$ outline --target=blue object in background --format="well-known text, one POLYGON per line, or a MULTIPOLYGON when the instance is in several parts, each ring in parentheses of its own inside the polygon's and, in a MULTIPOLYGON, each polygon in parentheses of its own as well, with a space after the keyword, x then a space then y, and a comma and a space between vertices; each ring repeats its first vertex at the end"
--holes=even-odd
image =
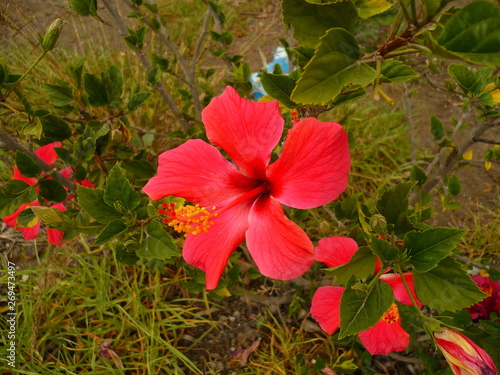
MULTIPOLYGON (((274 59, 264 68, 267 72, 272 72, 278 63, 281 67, 283 74, 287 74, 289 71, 289 67, 288 56, 284 47, 279 46, 273 54, 274 59)), ((260 72, 251 73, 250 80, 253 86, 253 90, 252 93, 257 100, 261 99, 261 98, 267 94, 262 86, 260 82, 260 72)))

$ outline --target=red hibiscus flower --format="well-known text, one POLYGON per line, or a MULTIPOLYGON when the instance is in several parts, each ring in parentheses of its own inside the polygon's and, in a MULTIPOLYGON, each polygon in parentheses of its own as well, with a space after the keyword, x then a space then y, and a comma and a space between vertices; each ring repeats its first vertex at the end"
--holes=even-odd
MULTIPOLYGON (((1 219, 9 226, 20 230, 26 240, 32 240, 38 237, 38 235, 41 223, 36 217, 26 226, 20 226, 18 222, 19 214, 26 209, 35 206, 41 206, 38 200, 28 203, 23 204, 12 214, 1 219)), ((51 165, 57 160, 58 156, 54 149, 56 147, 61 147, 62 145, 59 141, 42 146, 35 151, 35 154, 48 164, 51 165)), ((53 229, 47 228, 48 243, 55 245, 62 245, 63 232, 53 229)), ((30 178, 24 176, 17 167, 14 167, 13 175, 13 179, 23 181, 30 185, 33 185, 39 181, 36 177, 30 178)), ((72 173, 72 169, 68 167, 59 172, 64 176, 69 178, 72 173)), ((50 206, 51 207, 62 211, 66 210, 65 206, 61 203, 50 206)), ((94 187, 94 185, 87 180, 84 180, 80 183, 85 186, 94 187)), ((73 197, 69 197, 66 199, 70 199, 73 197)))
POLYGON ((437 345, 445 357, 455 375, 497 375, 498 373, 495 364, 491 358, 486 352, 467 337, 459 333, 444 327, 441 332, 434 332, 434 338, 437 345))
POLYGON ((472 276, 472 278, 480 288, 484 292, 490 295, 484 299, 466 310, 470 313, 472 319, 490 319, 490 314, 493 312, 500 313, 500 281, 493 282, 487 277, 479 275, 472 276))
MULTIPOLYGON (((387 355, 391 351, 402 351, 409 345, 410 336, 402 327, 397 305, 393 303, 391 307, 384 314, 379 322, 372 327, 358 334, 360 341, 372 355, 379 354, 387 355)), ((342 294, 345 288, 338 286, 333 287, 329 286, 318 288, 313 297, 310 311, 312 315, 325 332, 332 334, 340 327, 340 305, 342 294)), ((322 239, 314 250, 316 259, 326 264, 330 267, 335 267, 347 263, 359 247, 353 239, 346 237, 331 237, 322 239)), ((399 274, 384 274, 379 278, 392 288, 396 300, 403 304, 412 305, 411 298, 405 289, 404 284, 399 274)), ((416 296, 413 289, 413 279, 411 273, 404 273, 404 277, 417 303, 421 305, 416 296)), ((380 271, 380 260, 373 271, 380 271)))
MULTIPOLYGON (((33 220, 25 227, 19 225, 17 221, 20 213, 25 210, 31 207, 36 206, 40 206, 40 204, 37 200, 30 203, 26 203, 21 205, 14 213, 1 219, 9 226, 15 228, 19 230, 23 233, 23 237, 27 240, 32 240, 38 237, 39 232, 41 223, 37 217, 33 218, 33 220)), ((57 245, 61 245, 63 243, 62 240, 64 233, 60 231, 55 229, 47 228, 47 240, 49 244, 57 245)), ((62 203, 58 203, 49 207, 57 209, 61 211, 65 211, 66 207, 62 203)))
MULTIPOLYGON (((36 217, 25 227, 19 225, 18 220, 19 214, 26 209, 35 206, 40 206, 40 204, 37 200, 30 203, 22 204, 14 213, 1 219, 9 226, 18 229, 23 233, 23 237, 27 240, 32 240, 38 237, 41 222, 36 217)), ((60 147, 63 145, 59 142, 56 142, 39 147, 34 153, 48 164, 51 165, 56 161, 58 157, 53 147, 60 147)), ((60 245, 64 233, 54 229, 47 228, 48 243, 56 245, 60 245)), ((13 179, 23 181, 30 185, 34 184, 39 180, 36 178, 29 178, 24 176, 17 167, 14 167, 13 175, 13 179)), ((62 203, 50 206, 64 212, 66 209, 62 203)))
POLYGON ((289 131, 279 159, 269 165, 272 152, 281 138, 284 122, 277 102, 255 103, 242 99, 233 88, 228 87, 221 96, 214 98, 202 115, 208 139, 226 152, 233 162, 228 161, 217 148, 201 140, 190 140, 178 147, 160 155, 158 173, 143 189, 151 199, 158 200, 170 195, 181 197, 196 205, 176 209, 172 204, 159 212, 167 215, 165 221, 178 230, 187 233, 182 255, 187 262, 206 272, 206 288, 211 289, 216 287, 230 255, 245 239, 250 253, 261 273, 272 278, 285 280, 295 278, 304 273, 313 263, 313 245, 301 228, 286 217, 281 204, 302 209, 317 207, 331 202, 346 188, 350 162, 347 135, 339 124, 310 118, 300 121, 289 131))

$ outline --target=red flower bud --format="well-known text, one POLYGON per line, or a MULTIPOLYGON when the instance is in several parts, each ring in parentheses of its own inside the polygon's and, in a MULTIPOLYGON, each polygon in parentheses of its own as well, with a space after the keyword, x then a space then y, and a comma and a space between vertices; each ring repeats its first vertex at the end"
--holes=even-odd
POLYGON ((443 327, 442 331, 434 333, 435 342, 445 357, 455 375, 497 375, 498 372, 494 363, 490 356, 484 350, 478 346, 471 340, 465 336, 459 333, 443 327))

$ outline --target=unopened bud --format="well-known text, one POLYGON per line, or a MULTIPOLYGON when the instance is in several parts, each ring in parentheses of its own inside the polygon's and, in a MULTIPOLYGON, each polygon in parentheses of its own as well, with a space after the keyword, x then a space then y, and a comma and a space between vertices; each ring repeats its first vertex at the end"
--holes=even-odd
POLYGON ((381 233, 385 232, 385 231, 387 224, 385 217, 379 214, 376 214, 371 217, 370 222, 370 226, 372 230, 376 233, 381 233))
POLYGON ((55 48, 57 42, 60 35, 62 29, 63 23, 63 22, 58 18, 52 22, 48 28, 42 41, 42 47, 46 53, 47 52, 50 51, 55 48))
POLYGON ((330 234, 331 227, 329 223, 326 221, 322 221, 319 225, 319 234, 322 236, 326 236, 329 234, 330 234))

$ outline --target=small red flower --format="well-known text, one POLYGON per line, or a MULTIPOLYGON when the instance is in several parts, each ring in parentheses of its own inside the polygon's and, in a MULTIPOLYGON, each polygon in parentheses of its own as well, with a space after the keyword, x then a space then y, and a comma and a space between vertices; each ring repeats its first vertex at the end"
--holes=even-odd
MULTIPOLYGON (((315 259, 320 262, 324 263, 329 267, 336 267, 348 263, 358 249, 356 241, 349 237, 333 236, 334 237, 324 238, 318 242, 318 246, 314 249, 315 259)), ((396 299, 400 302, 407 305, 412 305, 412 300, 408 294, 399 274, 389 273, 385 273, 379 279, 390 285, 394 293, 396 299)), ((414 291, 413 275, 410 273, 402 273, 410 289, 415 300, 419 306, 422 306, 414 291)), ((373 274, 378 273, 382 266, 380 261, 377 257, 373 274)))
POLYGON ((151 199, 158 200, 170 195, 181 197, 198 206, 178 209, 168 206, 159 212, 167 215, 165 221, 187 235, 183 250, 183 256, 187 262, 206 272, 207 289, 215 288, 231 254, 245 239, 250 252, 261 273, 270 277, 284 280, 296 278, 305 272, 313 263, 313 245, 301 228, 286 217, 281 204, 296 208, 307 209, 327 204, 336 198, 346 187, 350 162, 347 135, 339 124, 310 118, 300 121, 290 130, 278 160, 270 164, 271 154, 281 138, 284 122, 277 102, 257 103, 242 99, 233 88, 227 87, 222 95, 213 99, 202 113, 208 139, 226 152, 233 162, 228 161, 217 148, 201 140, 189 140, 182 145, 159 156, 158 174, 149 181, 144 189, 151 199))
MULTIPOLYGON (((14 213, 1 219, 9 226, 15 228, 19 230, 23 233, 23 237, 27 240, 32 240, 38 237, 39 232, 41 223, 37 217, 36 217, 25 227, 19 225, 18 220, 19 214, 23 211, 31 207, 41 206, 37 200, 30 203, 26 203, 21 205, 14 213)), ((64 233, 60 231, 55 229, 47 228, 47 240, 49 244, 57 245, 61 245, 63 243, 62 240, 64 233)), ((66 207, 61 203, 53 205, 49 207, 57 209, 60 211, 65 211, 66 207)))
POLYGON ((470 314, 472 319, 490 319, 490 315, 493 311, 498 314, 500 311, 500 281, 493 282, 487 277, 476 275, 471 277, 485 294, 489 294, 489 296, 467 309, 470 314))
MULTIPOLYGON (((19 213, 31 207, 40 206, 40 204, 38 200, 28 203, 22 204, 14 213, 1 219, 9 226, 18 229, 23 233, 23 237, 27 240, 32 240, 38 237, 41 222, 36 217, 26 226, 20 226, 18 222, 19 213)), ((58 156, 54 149, 56 147, 61 147, 62 145, 59 141, 42 146, 35 151, 35 154, 48 164, 51 165, 57 160, 58 156)), ((64 233, 55 229, 48 228, 47 230, 48 244, 61 245, 64 233)), ((30 178, 24 176, 17 167, 14 167, 13 175, 13 179, 24 181, 29 185, 33 185, 39 181, 36 177, 30 178)), ((63 176, 70 178, 72 170, 69 166, 60 172, 63 176)), ((66 210, 65 206, 61 203, 50 206, 51 207, 62 211, 66 210)), ((86 179, 80 182, 84 186, 94 187, 95 186, 86 179)), ((66 199, 70 199, 73 197, 69 197, 66 199)))
MULTIPOLYGON (((391 351, 400 351, 406 349, 409 344, 410 336, 402 327, 399 312, 396 304, 393 304, 374 326, 358 334, 360 341, 372 355, 379 354, 387 355, 391 351)), ((342 294, 345 288, 338 286, 330 287, 319 287, 313 297, 310 311, 312 315, 326 333, 333 334, 340 326, 340 305, 342 294)), ((348 263, 358 248, 357 244, 353 239, 346 237, 330 237, 319 240, 318 246, 314 249, 316 260, 324 263, 330 267, 335 267, 348 263)), ((392 288, 396 300, 404 304, 411 305, 412 301, 399 274, 384 274, 379 278, 392 288)), ((414 292, 413 279, 411 272, 403 275, 417 303, 421 305, 414 292)), ((381 265, 378 260, 373 273, 379 272, 381 265)))
MULTIPOLYGON (((392 304, 388 311, 384 313, 380 321, 370 328, 359 333, 358 336, 361 342, 372 355, 381 354, 387 355, 391 351, 400 351, 406 349, 409 344, 410 336, 402 327, 399 312, 396 304, 392 304)), ((342 294, 345 288, 337 286, 334 287, 328 286, 318 288, 313 297, 310 310, 313 317, 324 331, 329 334, 333 334, 340 326, 340 303, 342 294)))
POLYGON ((441 332, 434 332, 434 338, 437 345, 445 357, 455 375, 497 375, 498 373, 495 364, 491 358, 486 352, 467 337, 459 333, 444 327, 441 332))

